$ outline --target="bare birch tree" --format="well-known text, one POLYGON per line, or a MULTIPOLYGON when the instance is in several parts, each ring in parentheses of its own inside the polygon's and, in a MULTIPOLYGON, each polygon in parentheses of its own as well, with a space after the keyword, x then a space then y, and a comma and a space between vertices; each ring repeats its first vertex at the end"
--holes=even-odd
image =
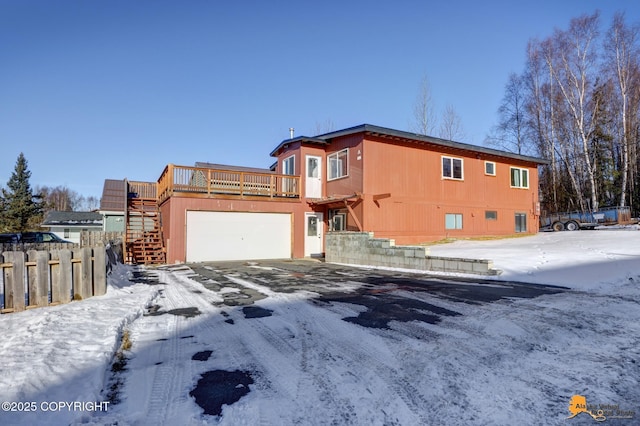
POLYGON ((441 118, 439 137, 444 139, 462 141, 466 137, 461 118, 455 109, 452 105, 447 105, 442 115, 442 120, 441 118))
POLYGON ((624 14, 617 13, 614 18, 605 40, 605 65, 613 75, 616 82, 616 86, 619 97, 619 117, 621 125, 621 131, 619 144, 622 152, 621 189, 619 205, 626 206, 627 187, 629 179, 630 161, 629 155, 631 142, 631 131, 633 123, 637 123, 638 111, 638 104, 630 105, 631 91, 638 87, 638 81, 633 81, 634 76, 638 76, 634 71, 639 67, 638 41, 639 29, 637 25, 631 26, 625 25, 624 14))
POLYGON ((526 151, 530 151, 532 147, 527 142, 525 134, 527 130, 526 125, 525 96, 525 78, 515 73, 511 73, 508 81, 505 87, 505 92, 498 111, 498 124, 495 129, 494 135, 488 140, 489 144, 506 151, 522 154, 526 151))
POLYGON ((45 204, 47 210, 66 211, 76 211, 78 208, 82 197, 76 192, 64 186, 51 187, 43 186, 35 188, 43 195, 43 197, 45 204))
MULTIPOLYGON (((623 14, 616 15, 603 38, 599 33, 599 17, 598 12, 572 19, 566 30, 557 30, 549 37, 540 41, 533 39, 528 44, 525 70, 520 77, 523 81, 524 129, 523 146, 551 162, 540 172, 541 200, 544 209, 558 211, 573 209, 595 209, 607 205, 631 205, 633 215, 640 214, 640 30, 638 22, 632 25, 625 23, 623 14)), ((498 129, 509 121, 510 110, 501 107, 498 129)), ((506 86, 504 101, 512 99, 513 75, 506 86)))
POLYGON ((432 98, 432 91, 426 74, 422 79, 417 97, 414 106, 414 122, 412 130, 416 133, 423 135, 432 135, 435 133, 436 125, 436 116, 432 98))
MULTIPOLYGON (((552 39, 556 47, 555 55, 548 58, 549 67, 554 80, 562 96, 563 106, 568 114, 571 126, 564 135, 573 146, 566 151, 580 156, 581 161, 575 164, 578 168, 577 172, 586 173, 589 185, 590 201, 590 207, 596 211, 598 207, 598 200, 594 169, 590 156, 589 141, 593 128, 596 106, 589 102, 595 81, 594 75, 597 58, 595 41, 598 36, 598 28, 599 12, 592 15, 585 15, 571 20, 568 31, 557 30, 552 39)), ((581 209, 585 209, 580 198, 581 209)))
POLYGON ((539 154, 543 157, 550 160, 550 167, 543 171, 541 178, 541 187, 543 200, 552 211, 559 211, 559 178, 560 168, 557 153, 553 98, 553 82, 549 77, 549 72, 545 70, 545 57, 542 53, 542 44, 537 40, 532 40, 528 43, 527 52, 527 62, 524 77, 527 93, 526 107, 527 119, 527 126, 532 134, 532 141, 535 145, 539 154))
POLYGON ((316 122, 315 127, 315 135, 319 135, 332 132, 335 130, 335 126, 332 120, 331 119, 327 119, 323 122, 316 122))

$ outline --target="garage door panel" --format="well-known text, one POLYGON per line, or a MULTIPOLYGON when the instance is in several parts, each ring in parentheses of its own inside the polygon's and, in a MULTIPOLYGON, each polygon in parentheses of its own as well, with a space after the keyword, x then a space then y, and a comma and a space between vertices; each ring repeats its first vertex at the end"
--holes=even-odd
POLYGON ((215 212, 197 211, 187 211, 187 249, 186 258, 188 262, 228 260, 265 259, 291 258, 291 215, 280 213, 215 212))

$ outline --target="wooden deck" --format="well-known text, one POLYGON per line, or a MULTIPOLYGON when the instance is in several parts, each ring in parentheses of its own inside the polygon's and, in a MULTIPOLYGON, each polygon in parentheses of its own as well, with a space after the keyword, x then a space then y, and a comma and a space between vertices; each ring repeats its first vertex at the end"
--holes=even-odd
POLYGON ((215 169, 180 166, 169 164, 164 170, 157 183, 158 202, 161 203, 173 195, 213 198, 217 197, 226 198, 239 198, 253 197, 288 200, 300 197, 300 176, 282 175, 271 173, 261 173, 215 169))
POLYGON ((290 201, 299 199, 299 176, 281 175, 277 174, 180 166, 170 164, 164 170, 158 182, 141 182, 127 181, 127 206, 125 240, 125 262, 132 264, 161 264, 165 262, 166 252, 164 245, 162 220, 159 207, 165 201, 173 196, 204 198, 228 198, 257 199, 271 201, 290 201))

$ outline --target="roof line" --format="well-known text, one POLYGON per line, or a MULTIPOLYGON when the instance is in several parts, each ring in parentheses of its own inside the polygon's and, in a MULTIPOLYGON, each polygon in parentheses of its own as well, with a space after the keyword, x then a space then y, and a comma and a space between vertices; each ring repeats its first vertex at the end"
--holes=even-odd
POLYGON ((328 143, 327 141, 319 137, 298 136, 298 137, 283 140, 270 154, 270 156, 275 157, 276 152, 286 145, 300 142, 301 143, 312 143, 316 144, 327 145, 328 143))
POLYGON ((270 154, 272 157, 284 145, 296 142, 305 142, 329 144, 331 139, 358 133, 376 133, 386 136, 393 136, 405 139, 413 140, 450 148, 482 153, 490 155, 514 159, 541 164, 550 164, 548 160, 536 157, 513 153, 486 147, 439 138, 420 134, 367 124, 360 125, 324 134, 312 138, 306 137, 299 137, 292 139, 285 140, 278 145, 270 154))

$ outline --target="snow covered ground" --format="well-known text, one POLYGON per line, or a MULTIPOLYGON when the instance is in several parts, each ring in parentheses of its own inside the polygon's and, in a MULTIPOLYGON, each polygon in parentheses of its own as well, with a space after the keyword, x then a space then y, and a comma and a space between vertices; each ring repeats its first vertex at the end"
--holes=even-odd
MULTIPOLYGON (((416 293, 390 286, 382 289, 392 295, 415 299, 456 315, 442 316, 438 323, 392 321, 387 328, 368 328, 342 319, 360 314, 366 307, 343 302, 319 303, 309 290, 282 291, 279 280, 297 272, 273 271, 272 280, 208 266, 209 279, 183 264, 146 271, 147 281, 130 267, 121 266, 110 277, 107 295, 65 305, 0 316, 1 339, 0 344, 0 425, 63 425, 68 424, 169 425, 214 424, 237 425, 329 424, 388 425, 449 424, 453 425, 590 424, 595 421, 585 412, 567 421, 570 397, 583 394, 590 405, 615 404, 622 412, 606 412, 607 424, 639 424, 640 418, 640 234, 637 227, 618 229, 540 234, 532 237, 489 241, 463 241, 431 247, 432 255, 494 259, 494 266, 504 272, 496 279, 565 286, 571 290, 530 298, 510 298, 488 303, 466 303, 436 294, 416 293), (221 407, 221 415, 205 415, 194 394, 200 380, 212 372, 235 374, 230 391, 239 391, 239 401, 221 407), (270 316, 249 315, 249 311, 223 302, 254 294, 255 304, 270 316)), ((363 285, 348 268, 338 271, 345 278, 321 284, 333 291, 351 292, 363 285)))

